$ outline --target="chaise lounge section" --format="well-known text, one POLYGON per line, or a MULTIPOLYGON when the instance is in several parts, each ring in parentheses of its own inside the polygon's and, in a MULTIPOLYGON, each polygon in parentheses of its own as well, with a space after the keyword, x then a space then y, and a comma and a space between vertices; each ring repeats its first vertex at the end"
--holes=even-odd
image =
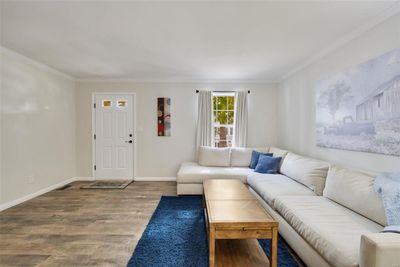
MULTIPOLYGON (((222 148, 200 147, 199 149, 198 162, 187 162, 182 164, 177 175, 177 192, 179 195, 192 194, 203 194, 203 181, 209 179, 238 179, 245 183, 249 174, 253 173, 255 171, 249 168, 249 165, 253 149, 247 148, 222 148)), ((254 150, 264 153, 268 152, 268 148, 255 148, 254 150)))
POLYGON ((178 194, 202 194, 202 182, 207 179, 239 179, 248 185, 249 189, 260 201, 264 207, 279 223, 279 232, 300 257, 308 266, 315 267, 331 266, 336 267, 392 267, 400 263, 400 235, 392 233, 380 233, 387 224, 382 202, 373 189, 375 175, 368 173, 347 169, 318 160, 305 157, 275 147, 254 149, 264 153, 269 152, 276 156, 282 157, 281 165, 278 174, 266 174, 258 173, 248 167, 253 149, 249 148, 227 148, 223 149, 202 147, 199 152, 199 163, 183 163, 177 175, 178 194))

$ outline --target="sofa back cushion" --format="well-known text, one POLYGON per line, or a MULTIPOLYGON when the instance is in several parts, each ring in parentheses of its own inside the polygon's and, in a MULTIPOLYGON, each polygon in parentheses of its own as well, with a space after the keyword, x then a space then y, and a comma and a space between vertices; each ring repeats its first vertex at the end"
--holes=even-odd
POLYGON ((231 166, 234 167, 249 167, 251 159, 252 151, 254 150, 261 153, 266 153, 268 152, 268 148, 231 148, 231 166))
POLYGON ((199 148, 198 164, 203 166, 222 167, 229 167, 230 165, 230 148, 221 148, 207 147, 203 146, 199 148))
POLYGON ((269 151, 267 152, 272 153, 273 153, 273 156, 276 157, 282 157, 282 160, 288 153, 288 151, 287 150, 283 150, 275 147, 270 147, 269 151))
POLYGON ((331 166, 329 170, 323 195, 324 196, 378 223, 382 225, 387 225, 386 217, 384 210, 383 203, 377 194, 375 193, 374 188, 375 175, 347 169, 336 166, 331 166))
POLYGON ((269 152, 273 154, 273 157, 281 157, 282 159, 280 163, 279 169, 279 171, 282 165, 283 161, 283 160, 288 153, 288 151, 287 150, 283 150, 275 147, 270 147, 269 152))
POLYGON ((329 168, 329 164, 325 162, 305 157, 289 152, 284 159, 281 167, 280 172, 285 175, 305 185, 315 192, 318 195, 322 195, 328 170, 329 168))

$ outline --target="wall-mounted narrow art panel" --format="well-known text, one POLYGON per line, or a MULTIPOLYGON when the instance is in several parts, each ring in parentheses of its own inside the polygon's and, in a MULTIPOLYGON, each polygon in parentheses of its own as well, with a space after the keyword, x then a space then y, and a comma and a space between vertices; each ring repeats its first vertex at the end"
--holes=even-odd
POLYGON ((157 101, 157 109, 158 125, 157 129, 158 133, 158 136, 171 136, 171 99, 169 98, 158 98, 157 101))
POLYGON ((324 147, 368 152, 400 156, 400 48, 375 58, 316 83, 316 140, 317 146, 324 147))

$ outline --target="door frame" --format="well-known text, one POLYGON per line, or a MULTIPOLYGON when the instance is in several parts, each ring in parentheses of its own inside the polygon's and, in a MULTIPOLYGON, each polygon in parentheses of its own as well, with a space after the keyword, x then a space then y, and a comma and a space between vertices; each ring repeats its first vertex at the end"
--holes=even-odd
POLYGON ((91 133, 92 147, 92 163, 91 167, 92 171, 92 180, 101 180, 96 177, 96 172, 94 168, 96 164, 96 142, 94 137, 96 130, 96 112, 95 107, 96 99, 96 95, 132 95, 132 103, 133 107, 132 109, 133 115, 132 113, 133 123, 133 171, 133 175, 132 180, 135 180, 136 176, 136 143, 137 139, 136 130, 136 92, 92 92, 92 103, 91 107, 92 113, 92 129, 91 133))

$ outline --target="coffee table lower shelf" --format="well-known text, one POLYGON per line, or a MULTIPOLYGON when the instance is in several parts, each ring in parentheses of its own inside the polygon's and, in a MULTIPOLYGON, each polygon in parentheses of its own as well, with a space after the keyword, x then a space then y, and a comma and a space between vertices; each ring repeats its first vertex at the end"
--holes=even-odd
POLYGON ((274 227, 266 229, 248 228, 232 228, 230 229, 214 227, 208 223, 207 227, 209 247, 209 267, 215 267, 254 266, 264 266, 277 267, 277 249, 278 227, 274 227), (261 247, 257 239, 270 239, 270 253, 269 258, 261 247))
POLYGON ((270 266, 268 258, 265 253, 256 239, 244 239, 224 240, 216 240, 216 254, 218 255, 215 259, 215 266, 222 267, 247 266, 245 267, 263 267, 270 266))

